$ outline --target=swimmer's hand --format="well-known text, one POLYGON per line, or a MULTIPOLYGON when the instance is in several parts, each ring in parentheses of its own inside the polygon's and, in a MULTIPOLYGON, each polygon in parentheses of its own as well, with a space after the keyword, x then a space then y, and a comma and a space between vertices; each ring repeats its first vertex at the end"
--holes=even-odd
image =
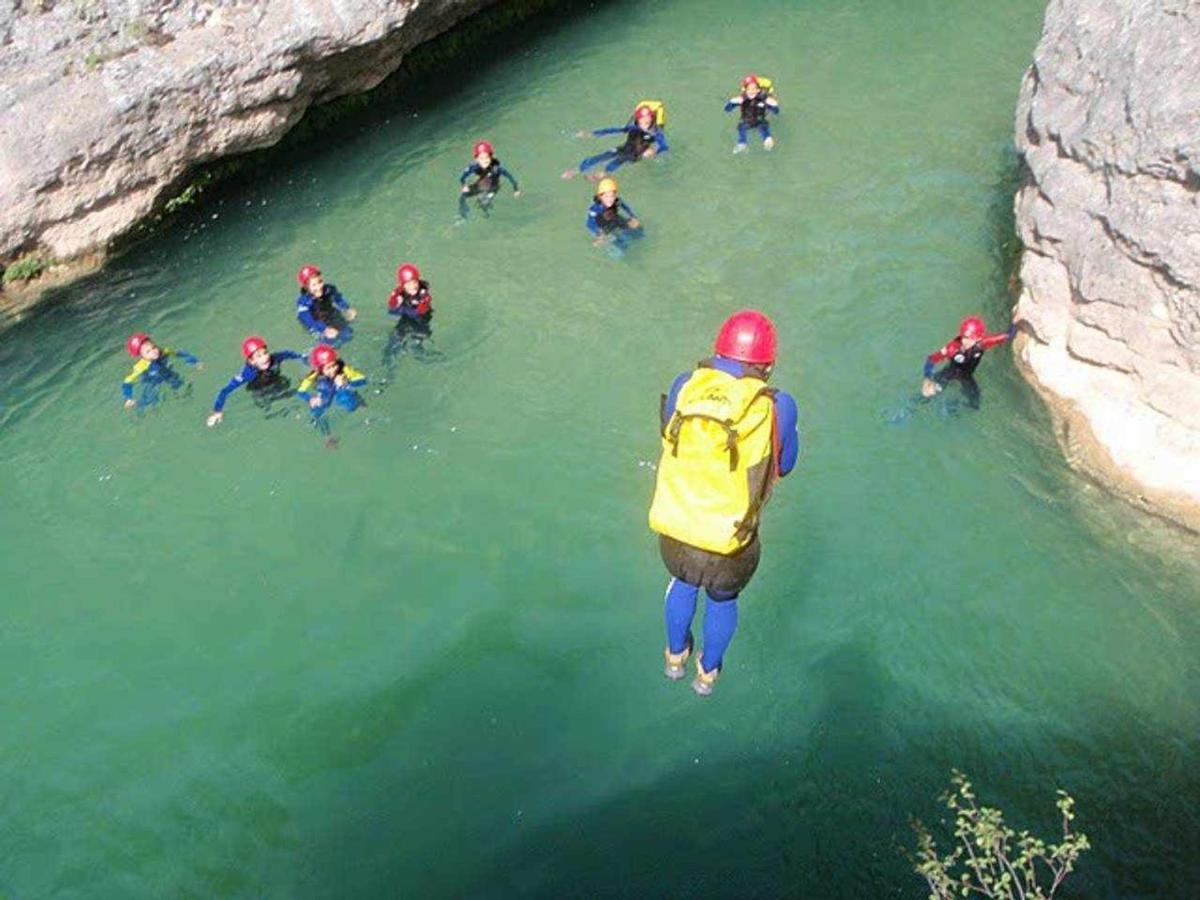
POLYGON ((223 412, 214 412, 207 417, 206 422, 207 427, 213 427, 222 421, 223 417, 223 412))
POLYGON ((576 139, 585 139, 591 136, 590 132, 586 130, 582 130, 577 131, 575 135, 576 139))
POLYGON ((936 394, 941 391, 942 387, 930 379, 927 378, 923 380, 922 387, 922 395, 927 398, 933 397, 936 394))
POLYGON ((643 151, 642 158, 648 159, 652 158, 656 155, 657 151, 655 147, 649 147, 643 151))
POLYGON ((340 388, 345 386, 348 382, 348 378, 343 374, 339 374, 334 377, 334 385, 340 388))
POLYGON ((355 308, 352 307, 345 310, 345 318, 349 321, 354 321, 357 316, 357 312, 355 308))
POLYGON ((470 189, 469 186, 464 184, 461 189, 461 193, 466 194, 468 193, 470 189))
POLYGON ((597 237, 592 241, 594 247, 600 247, 604 245, 607 241, 607 237, 603 235, 597 237))
POLYGON ((326 327, 322 333, 323 337, 329 339, 333 339, 337 338, 339 332, 336 328, 330 327, 326 327))
POLYGON ((521 196, 521 191, 516 189, 514 189, 512 197, 516 198, 521 196))
POLYGON ((132 408, 136 406, 136 400, 131 398, 124 401, 124 408, 128 409, 132 408))
POLYGON ((316 409, 322 406, 322 399, 318 396, 313 396, 309 401, 309 405, 312 409, 316 409))
POLYGON ((574 178, 578 174, 576 169, 568 169, 563 172, 561 176, 562 180, 570 180, 574 178))
POLYGON ((635 217, 628 219, 628 224, 629 228, 633 229, 637 229, 641 227, 640 220, 635 217))

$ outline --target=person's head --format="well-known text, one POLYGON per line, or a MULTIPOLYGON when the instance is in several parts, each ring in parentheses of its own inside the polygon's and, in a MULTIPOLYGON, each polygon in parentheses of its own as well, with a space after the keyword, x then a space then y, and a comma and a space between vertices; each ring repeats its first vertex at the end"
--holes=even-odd
POLYGON ((732 314, 722 325, 715 340, 714 350, 719 356, 757 367, 762 370, 765 376, 769 376, 777 356, 777 337, 774 323, 764 314, 754 310, 743 310, 732 314))
POLYGON ((323 295, 325 283, 321 271, 317 266, 309 264, 302 267, 297 274, 297 279, 302 289, 316 298, 323 295))
POLYGON ((475 143, 473 150, 473 156, 476 162, 480 167, 485 168, 491 164, 494 154, 494 150, 493 145, 488 141, 482 140, 475 143))
POLYGON ((147 334, 139 332, 128 337, 126 344, 127 352, 133 357, 150 361, 157 360, 161 355, 161 350, 151 339, 147 334))
POLYGON ((742 90, 746 97, 753 99, 760 93, 760 85, 756 75, 751 74, 742 79, 742 90))
POLYGON ((408 263, 404 263, 398 269, 396 274, 397 284, 406 294, 413 295, 417 294, 420 288, 420 271, 414 264, 408 263))
POLYGON ((636 123, 643 131, 647 131, 651 130, 655 123, 655 114, 653 109, 647 105, 641 105, 635 109, 634 118, 636 123))
POLYGON ((270 367, 271 357, 264 339, 258 336, 250 336, 243 341, 241 347, 244 357, 251 365, 260 370, 265 370, 270 367))
POLYGON ((618 185, 615 179, 609 178, 604 178, 598 183, 595 197, 606 207, 612 207, 616 202, 618 195, 618 185))
POLYGON ((961 345, 966 349, 971 349, 985 336, 986 330, 985 324, 981 318, 973 316, 964 319, 960 324, 959 337, 961 345))
POLYGON ((332 378, 339 372, 339 359, 336 351, 332 346, 325 344, 319 344, 311 350, 310 361, 313 370, 326 377, 332 378))

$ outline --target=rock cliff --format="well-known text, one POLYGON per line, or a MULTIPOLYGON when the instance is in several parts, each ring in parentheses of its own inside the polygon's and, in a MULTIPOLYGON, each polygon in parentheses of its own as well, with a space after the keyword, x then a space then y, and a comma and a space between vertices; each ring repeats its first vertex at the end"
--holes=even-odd
POLYGON ((1028 322, 1017 345, 1019 360, 1052 409, 1063 445, 1073 463, 1141 504, 1200 531, 1200 2, 1196 0, 1050 0, 1042 37, 1023 83, 1016 118, 1016 141, 1024 162, 1023 181, 1015 202, 1016 223, 1023 245, 1018 312, 1028 322))
POLYGON ((102 256, 105 247, 152 212, 197 164, 275 144, 312 105, 371 88, 395 70, 409 50, 497 0, 271 0, 262 3, 243 0, 39 0, 0 5, 0 261, 9 263, 25 253, 63 260, 102 256))

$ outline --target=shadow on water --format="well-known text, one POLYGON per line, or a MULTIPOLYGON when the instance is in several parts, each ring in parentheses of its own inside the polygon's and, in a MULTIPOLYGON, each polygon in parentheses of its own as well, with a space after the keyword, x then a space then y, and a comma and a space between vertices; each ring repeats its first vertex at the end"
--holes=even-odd
MULTIPOLYGON (((984 800, 1002 807, 1013 824, 1052 838, 1055 833, 1054 789, 1061 785, 1076 793, 1080 825, 1095 845, 1065 895, 1108 898, 1185 897, 1200 878, 1195 800, 1200 794, 1195 736, 1160 732, 1134 710, 1111 710, 1086 733, 1067 733, 1048 715, 1044 727, 970 720, 946 708, 912 721, 891 714, 903 689, 882 666, 872 637, 861 632, 808 667, 804 695, 815 700, 811 729, 799 744, 704 761, 685 758, 666 774, 643 783, 636 770, 624 772, 625 787, 605 791, 600 802, 555 803, 574 809, 526 829, 507 812, 480 813, 494 793, 493 775, 515 776, 538 785, 543 752, 533 734, 484 735, 465 722, 429 731, 424 754, 447 771, 386 774, 387 748, 414 726, 412 704, 417 703, 418 733, 431 698, 446 689, 446 680, 471 681, 481 674, 457 672, 453 653, 415 679, 333 708, 312 722, 317 731, 355 734, 323 761, 346 775, 336 794, 354 805, 352 821, 327 821, 328 833, 307 850, 310 864, 300 890, 306 895, 376 896, 399 884, 422 885, 420 892, 440 896, 659 896, 924 897, 922 883, 908 867, 909 817, 920 816, 948 837, 937 799, 953 766, 968 770, 984 800), (446 799, 433 838, 403 816, 426 792, 446 799), (1163 847, 1157 836, 1179 834, 1180 846, 1163 847), (508 769, 492 767, 496 757, 507 757, 508 769)), ((536 684, 558 661, 545 659, 479 706, 490 709, 548 701, 539 715, 568 727, 578 718, 578 697, 538 698, 536 684)), ((717 737, 737 722, 716 698, 688 709, 682 727, 717 737)), ((604 721, 594 723, 601 755, 615 738, 604 721)), ((549 796, 563 792, 552 773, 541 785, 549 796)), ((494 630, 498 623, 487 616, 471 629, 494 630)), ((682 742, 664 721, 662 740, 682 742)), ((500 628, 500 645, 516 640, 500 628)), ((501 718, 521 718, 511 707, 501 718)), ((592 719, 610 718, 598 707, 592 719)))

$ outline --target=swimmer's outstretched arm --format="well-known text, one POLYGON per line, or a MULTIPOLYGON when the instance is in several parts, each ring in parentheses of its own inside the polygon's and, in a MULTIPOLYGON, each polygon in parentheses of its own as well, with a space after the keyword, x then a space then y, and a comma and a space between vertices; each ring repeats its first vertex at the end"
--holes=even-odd
POLYGON ((476 164, 472 161, 463 171, 460 176, 460 185, 465 185, 468 179, 476 174, 476 164))
POLYGON ((516 178, 504 167, 500 165, 499 170, 500 176, 508 179, 512 186, 514 194, 519 193, 520 189, 516 178))
POLYGON ((132 368, 123 381, 121 389, 123 398, 127 401, 132 401, 134 387, 149 367, 149 362, 143 359, 138 359, 134 364, 132 368))
POLYGON ((213 413, 222 413, 226 402, 229 396, 235 391, 246 383, 248 378, 244 368, 243 371, 234 376, 217 394, 213 406, 213 413))
POLYGON ((163 348, 162 353, 164 357, 174 356, 178 357, 188 364, 193 366, 197 366, 201 365, 201 360, 189 352, 175 348, 163 348))
POLYGON ((601 136, 627 133, 634 126, 626 125, 621 126, 609 127, 592 130, 590 133, 593 136, 601 136))

